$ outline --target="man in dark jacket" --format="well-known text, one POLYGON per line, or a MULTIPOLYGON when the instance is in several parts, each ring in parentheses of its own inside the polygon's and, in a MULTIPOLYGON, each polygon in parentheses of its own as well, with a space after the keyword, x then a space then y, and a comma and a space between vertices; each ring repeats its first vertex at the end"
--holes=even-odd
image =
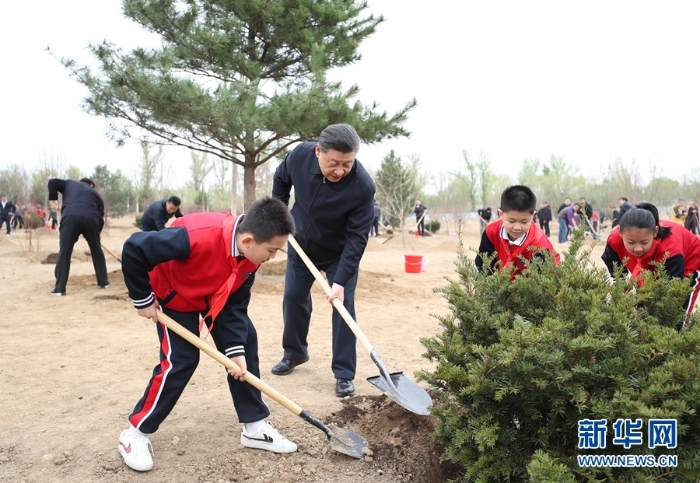
POLYGON ((7 199, 7 196, 3 194, 0 198, 0 229, 3 223, 7 224, 6 225, 6 236, 10 237, 11 229, 11 221, 16 209, 15 205, 7 199))
MULTIPOLYGON (((291 211, 297 228, 296 240, 319 270, 324 271, 332 288, 328 300, 330 304, 337 297, 351 315, 355 318, 354 299, 360 259, 366 247, 373 216, 374 183, 366 169, 354 158, 360 146, 360 139, 352 126, 345 124, 329 125, 320 135, 318 143, 308 142, 298 145, 276 169, 273 184, 273 196, 288 204, 292 187, 295 193, 295 202, 291 211)), ((284 330, 282 344, 285 351, 282 360, 272 368, 273 375, 289 375, 296 366, 309 360, 307 335, 309 330, 312 307, 310 291, 315 279, 293 247, 289 246, 283 303, 284 330)), ((356 338, 337 311, 333 309, 332 322, 333 344, 332 370, 336 379, 336 396, 341 397, 353 394, 356 368, 356 338)))
POLYGON ((414 213, 416 217, 416 230, 420 236, 425 236, 425 232, 424 227, 425 219, 424 221, 425 214, 428 210, 427 206, 424 205, 420 199, 417 199, 415 203, 414 213))
POLYGON ((98 286, 105 290, 109 285, 105 258, 100 243, 100 234, 104 224, 104 203, 102 198, 94 188, 94 184, 89 178, 84 178, 79 182, 74 180, 53 178, 48 181, 49 199, 53 209, 57 208, 58 193, 62 193, 61 216, 59 231, 59 252, 55 270, 56 285, 51 294, 62 297, 66 292, 66 286, 70 270, 70 261, 74 245, 82 233, 89 246, 98 286))
POLYGON ((547 202, 542 202, 537 213, 540 227, 545 233, 548 238, 550 235, 550 229, 549 225, 552 220, 552 213, 551 208, 547 202))
POLYGON ((618 222, 619 224, 619 219, 628 211, 633 208, 632 204, 627 200, 629 199, 625 197, 621 197, 619 200, 619 205, 618 222))
POLYGON ((490 223, 492 216, 492 211, 491 207, 485 207, 487 208, 477 210, 478 215, 480 219, 481 234, 486 227, 490 223))
POLYGON ((141 218, 141 225, 142 231, 158 231, 165 228, 165 223, 173 216, 178 218, 183 216, 179 209, 181 202, 180 198, 176 196, 171 196, 170 198, 156 201, 152 203, 145 211, 141 218))

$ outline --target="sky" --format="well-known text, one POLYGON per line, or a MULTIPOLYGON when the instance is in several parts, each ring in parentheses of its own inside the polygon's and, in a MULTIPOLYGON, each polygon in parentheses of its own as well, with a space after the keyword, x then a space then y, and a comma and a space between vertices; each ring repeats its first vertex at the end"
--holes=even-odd
MULTIPOLYGON (((491 160, 494 172, 516 176, 524 158, 536 158, 545 163, 552 154, 565 160, 589 178, 600 178, 610 162, 618 158, 635 165, 647 182, 652 172, 679 179, 700 165, 700 61, 700 1, 596 1, 580 2, 540 1, 368 0, 371 12, 386 17, 375 34, 360 45, 362 59, 354 65, 332 72, 329 76, 360 87, 358 99, 365 103, 378 102, 381 109, 393 114, 414 97, 419 101, 405 125, 411 137, 363 146, 356 157, 373 171, 392 148, 399 156, 419 155, 425 171, 455 171, 461 168, 464 149, 474 158, 481 151, 491 160)), ((4 64, 0 84, 3 97, 0 125, 0 169, 16 162, 35 169, 43 157, 58 157, 90 174, 99 163, 128 173, 141 157, 137 144, 118 149, 106 136, 106 121, 83 113, 79 104, 86 93, 67 73, 56 57, 71 57, 83 62, 91 61, 85 46, 107 39, 126 49, 155 41, 122 16, 120 0, 39 0, 32 2, 8 2, 0 19, 0 54, 4 64), (45 52, 48 45, 55 57, 45 52)), ((178 177, 188 177, 189 155, 185 149, 168 148, 165 160, 173 162, 178 177)))

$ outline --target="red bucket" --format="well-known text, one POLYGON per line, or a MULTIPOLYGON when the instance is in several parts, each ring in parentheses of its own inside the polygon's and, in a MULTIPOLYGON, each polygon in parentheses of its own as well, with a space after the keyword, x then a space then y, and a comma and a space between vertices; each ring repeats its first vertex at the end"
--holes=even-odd
POLYGON ((405 271, 408 273, 420 273, 421 271, 423 256, 421 255, 405 255, 405 271))

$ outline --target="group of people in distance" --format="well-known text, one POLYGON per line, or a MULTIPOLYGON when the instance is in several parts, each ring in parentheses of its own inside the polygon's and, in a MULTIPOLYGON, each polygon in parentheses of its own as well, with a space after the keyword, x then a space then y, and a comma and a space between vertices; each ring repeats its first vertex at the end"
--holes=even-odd
MULTIPOLYGON (((623 273, 628 274, 633 278, 639 277, 645 269, 653 271, 657 268, 652 262, 662 262, 668 277, 689 278, 693 291, 684 301, 685 318, 677 324, 680 331, 688 321, 700 290, 700 283, 696 283, 700 274, 700 238, 676 223, 659 219, 658 209, 650 203, 639 203, 634 208, 624 196, 620 202, 622 214, 617 226, 608 237, 602 258, 611 276, 615 276, 615 268, 624 262, 623 273)), ((514 265, 512 277, 519 275, 524 268, 523 259, 530 261, 539 257, 544 257, 543 251, 551 252, 555 263, 559 263, 559 257, 548 237, 533 220, 536 208, 536 196, 527 186, 516 185, 508 188, 502 194, 498 213, 500 220, 487 226, 483 232, 475 264, 479 271, 488 273, 514 265), (484 267, 484 260, 492 256, 491 265, 484 267), (536 246, 543 250, 530 250, 536 246)))
MULTIPOLYGON (((259 266, 275 257, 279 250, 287 247, 287 263, 282 310, 283 317, 282 358, 272 369, 273 374, 285 376, 310 360, 308 341, 311 313, 311 288, 316 278, 287 240, 292 235, 318 269, 324 271, 331 288, 327 301, 340 300, 354 319, 354 302, 359 266, 375 216, 375 185, 370 175, 356 157, 361 141, 352 125, 334 123, 322 131, 317 142, 303 142, 293 149, 275 171, 271 196, 254 201, 245 214, 196 213, 184 216, 179 212, 180 198, 174 197, 152 203, 141 217, 142 231, 129 236, 122 250, 122 270, 127 290, 138 315, 155 321, 160 345, 160 358, 142 395, 129 417, 130 426, 120 434, 118 449, 126 464, 139 472, 153 469, 153 449, 148 435, 155 433, 174 407, 199 363, 199 350, 157 320, 160 313, 166 314, 197 336, 205 323, 218 349, 238 364, 239 370, 228 370, 227 383, 241 428, 240 443, 246 447, 286 454, 297 450, 297 445, 280 434, 266 419, 271 414, 258 389, 242 381, 247 372, 260 377, 257 332, 248 314, 252 286, 259 266), (288 207, 292 188, 296 199, 290 211, 288 207), (165 225, 172 216, 176 218, 166 230, 165 225)), ((98 285, 105 289, 108 285, 104 256, 99 245, 105 205, 89 179, 80 181, 52 179, 48 184, 51 201, 63 194, 59 258, 57 265, 55 294, 64 296, 71 251, 79 234, 83 234, 90 244, 98 285)), ((332 372, 335 377, 335 396, 344 397, 355 393, 356 337, 335 309, 332 316, 332 372)))
MULTIPOLYGON (((24 206, 16 204, 9 200, 6 194, 0 195, 0 230, 5 223, 6 235, 9 238, 12 230, 23 229, 28 225, 23 217, 27 214, 32 214, 38 216, 41 222, 41 227, 46 226, 54 229, 58 226, 57 213, 55 210, 49 210, 48 217, 41 204, 38 203, 34 206, 28 204, 24 206)), ((29 228, 37 228, 35 225, 29 228)))

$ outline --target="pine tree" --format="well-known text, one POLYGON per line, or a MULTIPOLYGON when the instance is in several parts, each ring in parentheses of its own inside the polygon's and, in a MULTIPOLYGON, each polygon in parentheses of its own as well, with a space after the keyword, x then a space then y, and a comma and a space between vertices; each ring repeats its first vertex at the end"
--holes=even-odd
POLYGON ((405 165, 392 149, 383 159, 375 177, 375 182, 377 189, 377 198, 383 212, 393 227, 401 228, 405 219, 413 210, 415 200, 417 195, 416 174, 410 167, 405 165))
POLYGON ((326 125, 342 122, 352 124, 365 142, 374 143, 386 138, 409 135, 402 126, 415 102, 411 101, 393 116, 377 111, 377 105, 366 106, 353 100, 359 90, 356 85, 344 90, 339 83, 326 81, 326 70, 348 65, 360 59, 357 48, 365 38, 373 33, 384 17, 362 16, 366 1, 324 0, 193 0, 185 2, 170 0, 124 0, 123 14, 148 31, 161 37, 161 48, 139 48, 126 52, 106 41, 89 47, 99 65, 95 71, 70 59, 61 59, 71 76, 89 90, 83 106, 88 113, 106 118, 109 124, 109 135, 119 144, 130 138, 153 136, 158 143, 183 146, 227 160, 244 167, 244 200, 246 209, 255 199, 255 169, 283 152, 293 143, 316 138, 326 125))

